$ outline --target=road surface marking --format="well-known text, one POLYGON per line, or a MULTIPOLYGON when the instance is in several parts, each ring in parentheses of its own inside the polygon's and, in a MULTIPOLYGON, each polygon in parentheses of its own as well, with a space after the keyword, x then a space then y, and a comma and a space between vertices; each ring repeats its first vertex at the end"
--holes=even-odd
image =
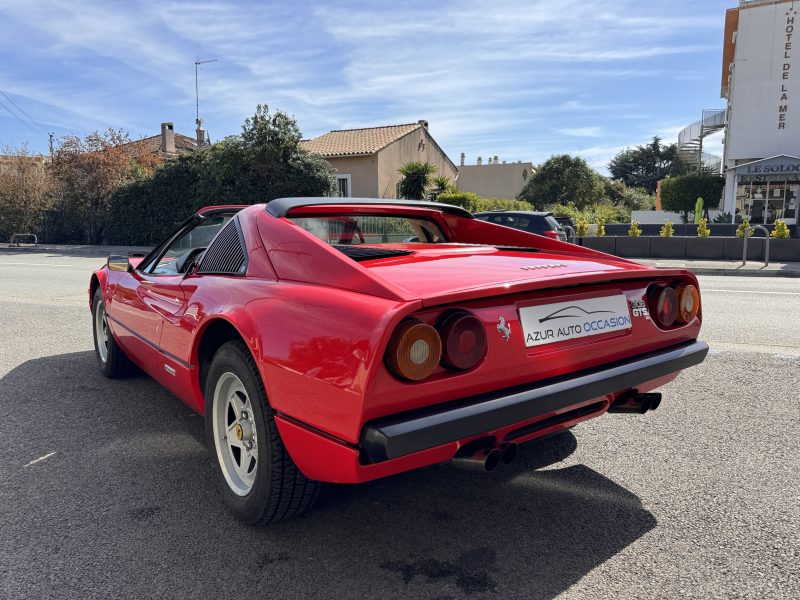
POLYGON ((800 295, 800 292, 789 292, 773 291, 751 290, 735 290, 715 289, 711 289, 703 288, 700 293, 715 292, 727 293, 750 294, 757 294, 786 295, 800 295))
POLYGON ((49 453, 44 455, 25 464, 23 468, 27 467, 45 460, 55 455, 57 453, 55 452, 51 452, 49 453))
POLYGON ((726 342, 706 340, 709 345, 711 350, 711 354, 717 354, 725 352, 750 352, 762 354, 770 354, 774 355, 781 354, 783 358, 800 358, 800 347, 791 346, 783 344, 750 344, 726 342))
POLYGON ((0 262, 0 267, 5 266, 26 266, 49 267, 67 267, 74 266, 69 264, 47 263, 37 263, 15 262, 0 262))

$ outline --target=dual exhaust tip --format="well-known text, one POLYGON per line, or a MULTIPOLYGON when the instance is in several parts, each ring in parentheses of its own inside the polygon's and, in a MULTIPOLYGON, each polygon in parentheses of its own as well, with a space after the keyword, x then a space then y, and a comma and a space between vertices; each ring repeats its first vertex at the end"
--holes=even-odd
MULTIPOLYGON (((499 448, 489 447, 480 447, 476 449, 474 445, 468 445, 461 448, 452 459, 452 464, 457 467, 468 470, 484 472, 489 472, 493 471, 502 464, 509 464, 516 458, 518 449, 517 444, 511 443, 503 443, 499 448)), ((484 440, 478 440, 480 443, 484 440)))
MULTIPOLYGON (((517 457, 518 447, 516 443, 503 443, 498 448, 494 447, 495 440, 491 437, 476 440, 462 447, 452 458, 452 464, 456 467, 472 471, 487 472, 493 471, 502 464, 510 464, 517 457)), ((640 393, 636 390, 632 390, 622 394, 614 400, 608 410, 609 413, 632 414, 644 414, 649 411, 657 409, 661 402, 662 397, 661 393, 640 393)))

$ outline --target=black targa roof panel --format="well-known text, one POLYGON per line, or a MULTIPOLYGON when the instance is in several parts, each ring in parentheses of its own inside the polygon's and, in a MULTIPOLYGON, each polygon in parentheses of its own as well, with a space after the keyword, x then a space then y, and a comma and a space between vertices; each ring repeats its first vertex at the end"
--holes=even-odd
POLYGON ((308 206, 359 205, 376 205, 405 206, 435 210, 465 218, 474 218, 471 213, 460 207, 447 204, 433 202, 409 200, 359 198, 326 197, 304 197, 300 198, 280 198, 270 201, 266 206, 267 212, 276 217, 284 217, 293 209, 308 206))

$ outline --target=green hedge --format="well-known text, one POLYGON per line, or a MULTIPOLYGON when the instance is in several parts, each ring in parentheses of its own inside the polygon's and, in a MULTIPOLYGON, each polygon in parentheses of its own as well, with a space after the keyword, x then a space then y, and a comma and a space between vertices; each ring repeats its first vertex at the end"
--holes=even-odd
POLYGON ((631 209, 623 205, 606 202, 600 202, 588 206, 584 209, 577 209, 573 204, 563 205, 555 205, 548 208, 556 217, 569 217, 576 223, 580 220, 584 220, 588 223, 597 223, 600 218, 607 224, 620 223, 630 223, 631 209))
POLYGON ((533 210, 531 204, 525 201, 511 199, 493 198, 483 198, 472 192, 457 192, 453 193, 445 193, 439 194, 435 201, 455 205, 464 208, 470 212, 479 212, 493 210, 506 210, 529 211, 533 210))
POLYGON ((107 232, 108 243, 122 245, 152 245, 162 240, 180 223, 203 206, 227 204, 255 204, 286 196, 324 196, 332 190, 333 182, 331 167, 321 157, 300 152, 283 163, 269 165, 266 161, 249 156, 236 147, 225 147, 224 142, 209 149, 199 150, 171 161, 158 168, 152 178, 138 181, 118 189, 110 199, 110 216, 107 232))
POLYGON ((664 210, 680 213, 687 222, 689 215, 694 212, 697 198, 703 197, 705 209, 715 208, 719 205, 725 181, 721 175, 701 171, 682 176, 672 177, 662 180, 661 185, 661 205, 664 210))

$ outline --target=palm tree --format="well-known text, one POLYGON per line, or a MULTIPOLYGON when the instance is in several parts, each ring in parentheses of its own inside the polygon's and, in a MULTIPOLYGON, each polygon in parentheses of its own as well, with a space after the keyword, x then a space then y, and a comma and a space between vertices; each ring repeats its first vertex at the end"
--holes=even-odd
POLYGON ((427 162, 411 161, 400 167, 398 171, 402 176, 398 186, 398 190, 400 197, 407 199, 421 200, 425 198, 425 192, 431 185, 433 180, 432 176, 437 172, 437 168, 433 165, 427 162))
POLYGON ((437 176, 432 179, 433 186, 432 193, 437 195, 439 194, 452 192, 454 190, 454 186, 450 182, 449 178, 445 176, 441 175, 442 176, 437 176))

